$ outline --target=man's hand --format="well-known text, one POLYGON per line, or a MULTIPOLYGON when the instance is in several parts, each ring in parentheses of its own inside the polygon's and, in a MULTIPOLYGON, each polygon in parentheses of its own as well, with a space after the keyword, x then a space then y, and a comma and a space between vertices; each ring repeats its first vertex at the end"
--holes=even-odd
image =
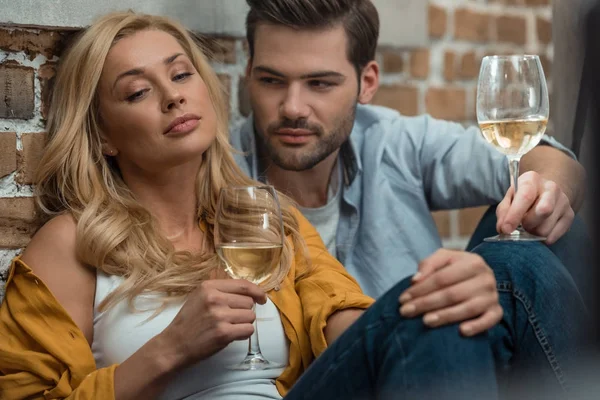
POLYGON ((491 269, 480 256, 466 252, 441 249, 420 263, 418 273, 413 276, 413 285, 402 294, 399 299, 401 304, 400 313, 406 317, 413 317, 424 314, 423 320, 425 324, 431 327, 436 327, 452 323, 463 322, 460 326, 461 333, 466 336, 472 336, 487 330, 499 322, 503 315, 503 311, 499 303, 495 277, 491 269))
POLYGON ((497 232, 509 234, 516 229, 520 222, 525 230, 533 234, 546 237, 546 244, 553 244, 569 230, 575 215, 568 197, 555 182, 545 179, 538 172, 530 171, 521 175, 518 180, 518 188, 516 196, 514 196, 514 186, 510 188, 496 210, 497 220, 497 232))

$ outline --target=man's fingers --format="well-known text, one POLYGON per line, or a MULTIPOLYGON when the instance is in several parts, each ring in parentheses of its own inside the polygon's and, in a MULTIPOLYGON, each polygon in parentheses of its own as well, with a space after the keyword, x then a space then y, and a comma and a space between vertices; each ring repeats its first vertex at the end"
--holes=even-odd
POLYGON ((437 314, 441 323, 455 322, 459 320, 448 320, 443 316, 448 314, 448 318, 453 317, 452 310, 462 312, 456 317, 462 317, 462 320, 477 316, 468 312, 482 313, 485 309, 477 310, 470 309, 470 298, 488 298, 488 301, 492 301, 497 298, 495 280, 492 275, 483 274, 457 284, 418 298, 403 305, 400 310, 401 314, 405 317, 412 317, 426 313, 437 314), (460 307, 455 310, 455 306, 460 307), (480 296, 475 295, 479 292, 480 296))
POLYGON ((427 276, 439 269, 446 267, 452 260, 455 255, 455 252, 443 249, 440 249, 430 256, 425 259, 419 263, 418 268, 418 272, 413 276, 412 280, 415 282, 423 280, 427 276))
POLYGON ((423 322, 430 327, 437 327, 445 325, 474 319, 480 317, 489 309, 494 307, 496 296, 490 293, 486 293, 479 296, 474 297, 464 302, 453 306, 427 313, 423 317, 423 322))
POLYGON ((457 283, 465 281, 476 275, 479 271, 476 267, 482 261, 477 257, 470 257, 468 260, 464 259, 458 262, 448 265, 444 268, 436 271, 420 280, 404 292, 400 298, 400 302, 404 303, 412 299, 416 299, 442 289, 447 288, 457 283))
POLYGON ((535 203, 538 197, 538 188, 535 183, 529 180, 524 180, 524 183, 519 182, 519 187, 507 212, 505 217, 500 226, 500 232, 503 233, 508 234, 515 230, 520 222, 522 221, 525 215, 535 203))
MULTIPOLYGON (((530 231, 545 223, 545 222, 553 217, 557 208, 560 192, 548 191, 544 191, 541 195, 536 203, 523 218, 521 222, 524 227, 530 231)), ((556 222, 557 217, 553 219, 556 222)))
POLYGON ((461 332, 464 336, 473 336, 486 331, 494 326, 502 320, 503 314, 503 310, 501 306, 497 305, 489 310, 479 317, 473 320, 462 323, 459 328, 461 332))
POLYGON ((570 210, 566 213, 557 221, 552 230, 546 237, 546 244, 550 245, 555 243, 559 239, 569 230, 574 218, 574 213, 572 209, 568 209, 570 210))
POLYGON ((496 213, 497 221, 496 229, 499 233, 503 222, 510 207, 512 201, 513 193, 513 187, 511 186, 503 199, 498 205, 496 209, 496 213))
POLYGON ((539 223, 536 221, 536 217, 531 217, 533 210, 528 213, 522 224, 527 231, 541 236, 547 237, 553 230, 559 220, 571 211, 570 204, 568 198, 564 194, 559 196, 554 206, 553 212, 539 223))

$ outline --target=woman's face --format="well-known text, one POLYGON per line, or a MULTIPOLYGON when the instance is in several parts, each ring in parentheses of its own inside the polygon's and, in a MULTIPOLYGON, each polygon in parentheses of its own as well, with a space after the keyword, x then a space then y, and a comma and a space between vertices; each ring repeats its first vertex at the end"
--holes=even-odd
POLYGON ((202 155, 216 138, 217 118, 206 84, 177 40, 168 33, 157 30, 144 30, 122 39, 111 48, 105 62, 99 84, 100 125, 104 141, 103 153, 115 157, 122 172, 159 172, 183 164, 196 163, 199 167, 202 155))

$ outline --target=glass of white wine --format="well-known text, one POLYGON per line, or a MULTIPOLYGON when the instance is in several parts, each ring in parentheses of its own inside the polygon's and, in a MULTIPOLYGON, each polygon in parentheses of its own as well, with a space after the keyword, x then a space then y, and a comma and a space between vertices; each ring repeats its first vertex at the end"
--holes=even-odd
MULTIPOLYGON (((244 279, 258 285, 268 282, 272 275, 276 274, 280 267, 280 260, 285 239, 281 211, 277 193, 272 186, 241 186, 223 188, 220 192, 216 215, 214 236, 216 251, 223 262, 227 274, 235 279, 244 279)), ((258 337, 257 319, 254 323, 254 333, 249 339, 248 353, 245 359, 240 363, 229 368, 236 370, 262 370, 282 367, 282 365, 267 360, 261 353, 258 337)))
MULTIPOLYGON (((478 84, 476 105, 478 122, 484 139, 508 158, 510 175, 515 195, 518 189, 519 166, 521 157, 535 147, 540 141, 545 131, 549 114, 549 102, 547 84, 538 55, 516 55, 512 56, 485 56, 481 65, 478 84)), ((543 241, 545 238, 530 234, 519 224, 516 230, 508 234, 502 234, 484 239, 489 242, 506 241, 543 241)))

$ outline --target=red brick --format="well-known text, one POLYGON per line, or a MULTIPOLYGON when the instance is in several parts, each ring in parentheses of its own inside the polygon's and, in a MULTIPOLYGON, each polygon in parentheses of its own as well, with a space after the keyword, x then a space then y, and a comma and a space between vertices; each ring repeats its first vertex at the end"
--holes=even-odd
POLYGON ((544 55, 540 55, 539 58, 540 58, 540 62, 544 71, 544 75, 545 75, 547 81, 550 80, 552 71, 552 62, 548 57, 544 55))
POLYGON ((0 220, 17 220, 27 222, 35 222, 35 205, 33 197, 19 197, 15 198, 0 198, 0 220))
POLYGON ((426 112, 437 118, 458 121, 462 121, 466 120, 466 92, 463 88, 444 87, 440 88, 429 88, 426 95, 426 112))
POLYGON ((483 215, 488 208, 487 206, 483 207, 467 208, 459 210, 459 232, 461 236, 471 236, 475 230, 483 215))
POLYGON ((444 36, 446 32, 447 28, 447 20, 448 22, 447 12, 444 8, 434 5, 429 5, 429 36, 433 38, 440 38, 444 36))
POLYGON ((27 67, 6 63, 0 65, 0 88, 2 88, 2 101, 0 101, 0 118, 15 119, 32 119, 34 110, 34 69, 27 67))
POLYGON ((450 229, 450 215, 449 211, 437 211, 431 213, 437 228, 439 234, 441 238, 447 238, 451 236, 450 229))
POLYGON ((235 64, 236 62, 235 39, 227 38, 213 38, 205 36, 201 38, 203 43, 206 47, 211 60, 211 61, 216 62, 230 64, 235 64))
POLYGON ((538 17, 536 20, 536 26, 538 41, 543 44, 548 44, 552 43, 552 26, 551 21, 538 17))
POLYGON ((455 10, 455 30, 454 34, 456 39, 478 42, 487 42, 490 38, 490 26, 492 21, 492 17, 486 14, 470 10, 465 8, 455 10))
POLYGON ((22 139, 23 149, 20 153, 19 162, 19 171, 15 181, 21 184, 30 184, 34 183, 35 173, 45 146, 46 137, 46 133, 27 133, 22 135, 22 139))
POLYGON ((245 39, 243 39, 242 44, 243 50, 246 58, 249 58, 249 45, 247 40, 245 39))
POLYGON ((384 72, 389 73, 402 73, 404 70, 404 58, 402 53, 398 51, 390 50, 385 50, 382 52, 383 64, 383 68, 384 72))
POLYGON ((19 249, 27 246, 32 237, 35 232, 36 228, 33 226, 19 222, 4 222, 0 219, 0 249, 19 249))
POLYGON ((397 110, 404 115, 410 116, 419 115, 419 108, 418 104, 419 94, 418 88, 411 86, 396 84, 398 85, 390 85, 380 86, 373 99, 373 104, 385 106, 397 110))
POLYGON ((551 0, 525 0, 525 5, 530 6, 546 6, 551 4, 551 0))
POLYGON ((429 76, 430 64, 430 51, 427 49, 420 49, 412 52, 410 58, 410 70, 411 76, 415 78, 424 79, 429 76))
POLYGON ((481 63, 481 58, 477 56, 475 52, 471 51, 466 53, 462 56, 460 70, 460 77, 466 79, 472 79, 477 78, 479 74, 479 70, 481 63))
POLYGON ((456 65, 456 61, 457 57, 455 52, 451 51, 446 51, 444 54, 444 77, 447 81, 451 82, 456 79, 457 70, 456 65))
POLYGON ((47 119, 50 104, 53 79, 55 75, 56 71, 56 62, 48 62, 39 67, 37 75, 40 82, 41 88, 41 101, 42 99, 41 110, 42 118, 47 119))
POLYGON ((467 93, 471 93, 472 99, 471 105, 472 106, 467 109, 467 120, 470 121, 474 121, 474 123, 477 119, 477 94, 478 90, 477 86, 477 82, 475 82, 473 87, 468 90, 467 93))
POLYGON ((10 174, 16 170, 16 134, 13 132, 8 132, 4 133, 0 133, 0 178, 1 178, 10 174))
POLYGON ((527 23, 525 17, 515 16, 510 16, 506 15, 498 17, 496 21, 497 33, 497 40, 500 42, 506 42, 521 45, 525 45, 527 37, 527 23))
POLYGON ((9 52, 24 52, 30 59, 34 59, 38 54, 42 54, 47 58, 51 58, 55 55, 59 55, 68 39, 77 31, 71 30, 63 30, 59 31, 43 29, 39 30, 31 30, 15 29, 9 30, 5 28, 0 28, 0 49, 9 52))
POLYGON ((36 223, 34 201, 30 196, 26 198, 0 198, 0 248, 18 249, 26 246, 37 227, 36 223))
POLYGON ((504 49, 504 50, 493 47, 489 47, 485 49, 484 50, 484 56, 503 55, 513 55, 516 53, 513 51, 504 49))

